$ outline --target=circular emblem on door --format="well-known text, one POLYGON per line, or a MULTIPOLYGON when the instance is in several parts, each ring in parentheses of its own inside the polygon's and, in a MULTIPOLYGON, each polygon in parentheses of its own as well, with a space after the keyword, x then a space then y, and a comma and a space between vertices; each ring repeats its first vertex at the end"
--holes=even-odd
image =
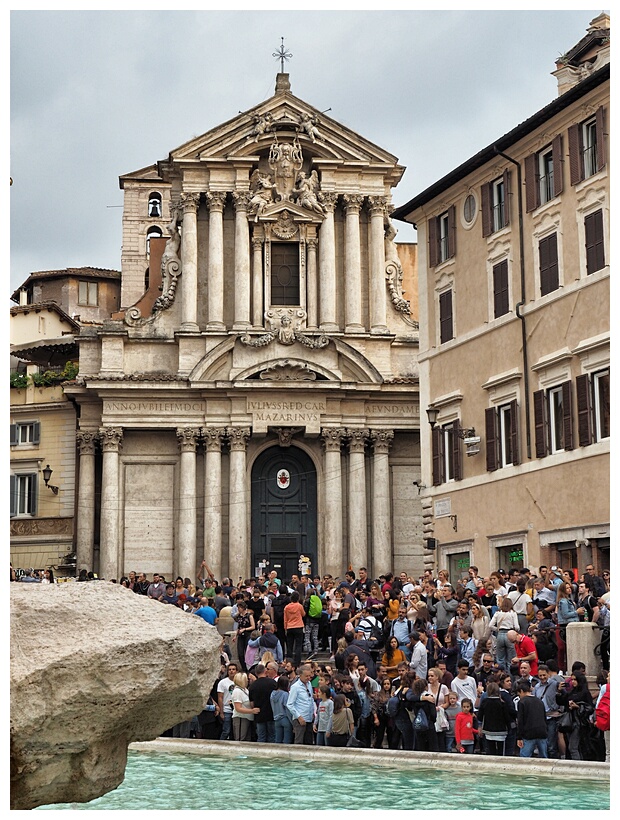
POLYGON ((290 484, 290 475, 289 471, 285 469, 280 469, 277 474, 277 483, 279 488, 284 489, 288 488, 290 484))

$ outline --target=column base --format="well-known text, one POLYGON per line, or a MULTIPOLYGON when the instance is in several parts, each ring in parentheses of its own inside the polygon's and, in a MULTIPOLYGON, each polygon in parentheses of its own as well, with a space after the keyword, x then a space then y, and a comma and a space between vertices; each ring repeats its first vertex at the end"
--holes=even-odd
POLYGON ((349 324, 345 326, 345 333, 352 334, 356 334, 365 333, 366 331, 363 325, 355 323, 353 324, 349 324))
POLYGON ((371 327, 370 332, 373 335, 392 335, 389 329, 384 324, 379 326, 375 326, 371 327))
POLYGON ((205 328, 206 331, 219 332, 226 331, 226 325, 222 322, 217 322, 213 321, 208 323, 205 328))
POLYGON ((197 323, 193 322, 182 322, 182 323, 179 329, 180 332, 193 333, 199 333, 200 329, 197 323))
POLYGON ((252 324, 248 321, 242 321, 238 322, 235 322, 232 327, 232 330, 241 331, 252 329, 252 324))
POLYGON ((340 329, 337 323, 330 322, 320 323, 319 329, 324 332, 338 332, 340 329))

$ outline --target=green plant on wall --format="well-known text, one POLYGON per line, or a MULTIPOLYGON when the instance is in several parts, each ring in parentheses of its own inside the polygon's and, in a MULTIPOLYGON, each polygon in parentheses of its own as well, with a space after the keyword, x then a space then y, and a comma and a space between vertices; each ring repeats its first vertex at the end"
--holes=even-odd
POLYGON ((26 374, 19 373, 15 372, 11 372, 10 377, 10 386, 13 388, 23 388, 27 387, 28 383, 28 378, 26 374))
POLYGON ((48 370, 41 373, 33 373, 30 377, 24 374, 14 373, 10 373, 10 387, 23 388, 27 387, 29 383, 39 387, 51 386, 75 379, 79 371, 79 367, 78 363, 72 362, 67 362, 61 372, 48 370))

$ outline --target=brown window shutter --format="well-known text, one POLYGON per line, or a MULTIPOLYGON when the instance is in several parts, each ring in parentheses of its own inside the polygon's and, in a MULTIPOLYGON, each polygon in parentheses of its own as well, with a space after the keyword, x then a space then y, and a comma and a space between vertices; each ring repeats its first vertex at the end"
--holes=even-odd
POLYGON ((496 471, 498 466, 497 463, 497 412, 496 408, 487 408, 485 412, 486 456, 486 467, 487 471, 496 471))
POLYGON ((487 237, 493 233, 492 208, 491 183, 486 183, 481 186, 481 204, 482 226, 482 236, 487 237))
POLYGON ((448 258, 453 258, 456 253, 456 206, 452 205, 448 210, 448 258))
POLYGON ((536 457, 541 458, 546 456, 547 450, 545 408, 545 390, 534 391, 533 397, 534 401, 535 448, 536 450, 536 457))
POLYGON ((543 296, 558 289, 559 285, 559 275, 557 245, 557 234, 554 233, 539 241, 539 263, 541 295, 543 296))
POLYGON ((603 214, 601 209, 595 212, 586 216, 584 221, 585 227, 586 263, 586 269, 588 275, 602 269, 605 265, 604 233, 603 230, 603 214))
POLYGON ((493 267, 494 312, 494 318, 497 318, 509 312, 509 298, 508 275, 508 260, 503 260, 493 267))
POLYGON ((591 404, 590 381, 588 374, 576 376, 577 414, 579 442, 579 446, 589 446, 592 442, 592 427, 591 404))
POLYGON ((563 192, 563 177, 564 165, 563 144, 562 135, 558 134, 552 141, 553 169, 553 173, 554 195, 557 196, 563 192))
POLYGON ((605 127, 606 125, 605 108, 600 106, 596 113, 596 118, 597 162, 597 172, 606 166, 606 150, 605 127))
POLYGON ((437 426, 432 429, 432 456, 433 478, 433 485, 436 486, 443 483, 443 473, 442 432, 440 427, 437 426))
POLYGON ((453 460, 454 480, 462 480, 462 452, 461 439, 459 436, 460 426, 460 422, 457 420, 453 422, 453 435, 452 439, 453 455, 453 460))
POLYGON ((562 383, 563 420, 564 444, 564 450, 573 450, 572 403, 572 386, 570 381, 562 383))
POLYGON ((439 318, 440 332, 440 343, 442 344, 454 338, 453 316, 452 295, 452 289, 440 293, 439 302, 440 314, 439 318))
POLYGON ((534 210, 538 207, 539 201, 538 173, 537 160, 537 154, 531 154, 525 158, 525 178, 526 200, 526 212, 530 212, 534 210))
POLYGON ((516 400, 512 400, 510 403, 511 435, 512 461, 513 465, 517 465, 520 464, 519 436, 518 415, 518 404, 516 400))
POLYGON ((431 268, 437 266, 439 260, 438 249, 438 228, 437 217, 431 217, 428 222, 428 233, 429 255, 429 264, 431 268))
POLYGON ((503 173, 504 191, 504 225, 507 226, 510 224, 510 215, 512 199, 511 192, 511 171, 507 169, 503 173))
POLYGON ((572 124, 568 130, 569 159, 570 177, 571 185, 575 185, 583 179, 582 160, 582 145, 581 128, 580 124, 572 124))

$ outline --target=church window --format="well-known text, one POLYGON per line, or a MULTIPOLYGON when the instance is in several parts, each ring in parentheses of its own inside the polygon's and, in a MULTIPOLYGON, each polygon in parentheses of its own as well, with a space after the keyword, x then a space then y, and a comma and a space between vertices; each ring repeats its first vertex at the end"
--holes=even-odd
POLYGON ((300 304, 300 280, 299 247, 298 243, 283 242, 271 244, 271 305, 283 305, 296 306, 300 304))
POLYGON ((150 243, 151 239, 156 238, 161 238, 163 235, 162 229, 157 226, 154 226, 148 229, 146 237, 146 252, 148 256, 150 253, 150 243))

